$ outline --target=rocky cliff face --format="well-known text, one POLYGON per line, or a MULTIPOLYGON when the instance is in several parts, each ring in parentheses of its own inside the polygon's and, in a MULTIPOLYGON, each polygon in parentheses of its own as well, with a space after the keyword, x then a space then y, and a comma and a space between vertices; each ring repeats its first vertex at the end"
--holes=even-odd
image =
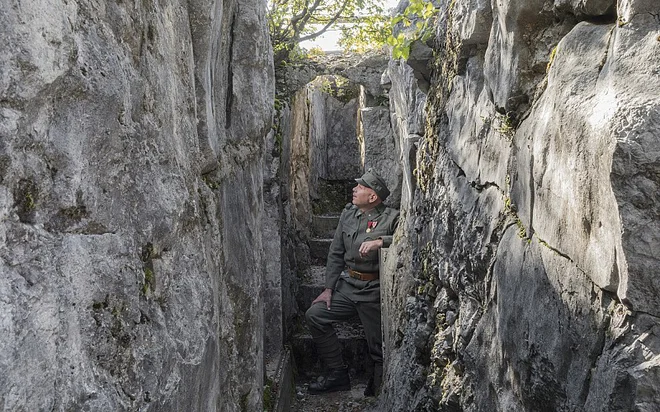
POLYGON ((17 1, 5 7, 0 18, 2 46, 0 65, 0 410, 260 410, 263 367, 261 279, 264 269, 261 221, 263 213, 262 180, 263 140, 270 126, 274 81, 265 18, 265 4, 240 0, 176 2, 17 1))
POLYGON ((427 96, 421 96, 412 67, 401 63, 390 64, 392 120, 399 142, 404 171, 402 205, 405 218, 398 244, 388 254, 388 369, 382 407, 391 410, 552 411, 648 411, 660 409, 660 317, 657 250, 660 237, 658 214, 658 141, 660 110, 660 4, 651 0, 593 1, 441 1, 435 50, 434 76, 427 96))

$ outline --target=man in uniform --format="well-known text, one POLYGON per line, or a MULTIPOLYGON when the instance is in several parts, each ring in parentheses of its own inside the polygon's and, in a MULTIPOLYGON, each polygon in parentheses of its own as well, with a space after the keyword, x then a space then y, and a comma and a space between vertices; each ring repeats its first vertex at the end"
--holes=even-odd
POLYGON ((319 354, 328 369, 326 375, 309 384, 308 391, 313 394, 346 390, 350 390, 350 380, 347 366, 343 361, 340 344, 332 323, 349 319, 357 314, 363 325, 370 355, 374 362, 374 371, 365 390, 365 396, 373 396, 378 392, 382 379, 383 364, 380 301, 379 264, 378 249, 391 246, 393 234, 398 224, 399 212, 382 204, 390 193, 383 179, 375 172, 371 170, 356 180, 358 184, 353 190, 352 204, 347 204, 342 213, 328 255, 325 278, 325 289, 312 303, 305 315, 319 354))

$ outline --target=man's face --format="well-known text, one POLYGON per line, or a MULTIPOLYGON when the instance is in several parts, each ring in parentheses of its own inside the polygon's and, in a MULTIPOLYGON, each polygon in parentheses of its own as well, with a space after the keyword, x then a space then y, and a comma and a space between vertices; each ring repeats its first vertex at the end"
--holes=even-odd
POLYGON ((359 208, 367 207, 371 205, 377 201, 377 196, 374 190, 365 186, 359 184, 353 188, 353 192, 352 203, 359 208))

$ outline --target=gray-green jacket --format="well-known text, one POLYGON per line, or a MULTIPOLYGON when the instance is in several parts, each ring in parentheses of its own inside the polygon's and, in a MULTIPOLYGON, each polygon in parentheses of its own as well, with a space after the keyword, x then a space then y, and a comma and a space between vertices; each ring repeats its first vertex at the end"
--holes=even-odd
POLYGON ((381 238, 383 242, 383 248, 389 247, 392 242, 392 236, 398 225, 399 212, 382 204, 364 214, 354 205, 348 204, 343 211, 329 251, 326 268, 326 288, 336 289, 343 293, 353 300, 360 301, 373 301, 379 299, 379 280, 363 281, 343 276, 342 273, 346 267, 362 272, 379 272, 379 266, 378 251, 373 251, 363 258, 359 254, 359 247, 364 241, 375 240, 381 238))

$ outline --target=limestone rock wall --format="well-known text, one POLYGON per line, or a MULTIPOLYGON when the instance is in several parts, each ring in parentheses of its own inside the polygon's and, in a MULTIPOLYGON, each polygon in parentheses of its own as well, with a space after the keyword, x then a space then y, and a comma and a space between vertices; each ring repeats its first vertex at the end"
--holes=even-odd
POLYGON ((324 90, 322 82, 311 83, 295 93, 291 101, 291 108, 284 111, 280 122, 282 133, 283 172, 286 176, 287 188, 286 214, 292 228, 301 234, 301 239, 309 238, 313 211, 311 201, 322 197, 319 193, 320 181, 344 180, 351 179, 360 174, 362 169, 357 131, 357 120, 358 102, 355 97, 346 101, 339 100, 324 90))
POLYGON ((270 126, 274 80, 265 20, 265 4, 240 0, 176 2, 123 2, 22 0, 6 4, 0 17, 0 211, 0 410, 257 410, 261 409, 263 366, 263 310, 260 290, 265 267, 262 244, 263 194, 263 141, 270 126))
POLYGON ((363 97, 360 106, 358 126, 361 145, 361 162, 365 171, 372 169, 378 172, 387 184, 390 194, 384 203, 398 209, 401 197, 401 170, 399 164, 399 153, 398 142, 392 130, 390 110, 385 106, 367 106, 363 97))
POLYGON ((419 95, 417 82, 405 64, 391 63, 389 71, 393 116, 404 168, 402 207, 405 221, 387 258, 388 285, 384 289, 389 318, 386 387, 380 403, 384 410, 553 411, 650 411, 660 409, 660 365, 658 259, 658 150, 660 107, 660 4, 649 0, 593 1, 469 1, 461 2, 440 1, 432 84, 425 99, 407 98, 419 95), (426 100, 425 110, 412 102, 426 100))

